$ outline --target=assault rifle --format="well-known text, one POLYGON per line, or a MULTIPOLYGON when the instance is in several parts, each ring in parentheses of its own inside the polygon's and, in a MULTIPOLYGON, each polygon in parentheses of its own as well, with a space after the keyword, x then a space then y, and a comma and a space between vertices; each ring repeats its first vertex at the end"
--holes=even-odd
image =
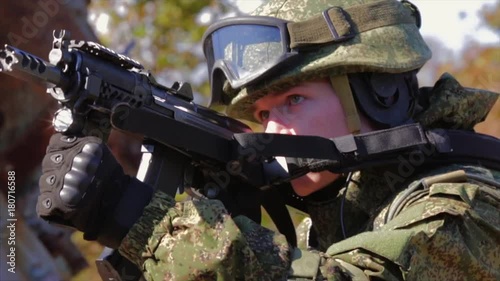
MULTIPOLYGON (((263 201, 271 192, 263 191, 272 185, 273 170, 279 171, 283 169, 274 160, 256 155, 254 148, 247 148, 237 145, 232 135, 238 133, 248 133, 252 131, 246 124, 194 103, 192 90, 189 84, 177 82, 171 87, 162 85, 138 62, 94 42, 72 40, 68 31, 53 32, 53 45, 49 55, 49 62, 17 48, 7 45, 0 52, 0 71, 24 80, 47 83, 47 91, 62 107, 54 114, 53 125, 56 131, 66 134, 88 135, 96 136, 106 141, 112 128, 145 136, 142 149, 143 155, 137 178, 173 196, 185 192, 194 197, 200 196, 221 199, 232 214, 243 214, 260 223, 261 206, 273 206, 268 211, 272 215, 276 199, 263 201)), ((125 278, 128 273, 111 268, 123 262, 116 251, 111 253, 107 248, 105 256, 98 263, 101 276, 106 280, 125 278)), ((256 144, 263 144, 266 140, 261 138, 256 144)), ((294 230, 290 220, 287 227, 294 230)), ((282 205, 281 214, 287 212, 282 205)), ((290 235, 293 243, 295 237, 290 235)))
MULTIPOLYGON (((193 181, 197 171, 204 171, 203 176, 213 179, 210 183, 204 185, 202 192, 214 197, 230 184, 229 178, 263 189, 273 184, 264 166, 271 167, 272 159, 264 159, 255 153, 237 144, 234 139, 234 133, 251 133, 251 128, 243 123, 212 110, 194 103, 192 90, 189 83, 176 82, 170 87, 159 84, 151 74, 145 70, 140 63, 94 42, 71 40, 67 31, 63 30, 58 33, 54 32, 53 47, 49 54, 49 63, 29 53, 8 45, 4 49, 0 49, 0 71, 25 80, 44 82, 48 84, 47 91, 62 106, 54 115, 52 124, 56 131, 66 134, 90 135, 99 137, 106 141, 112 128, 143 135, 147 147, 160 145, 169 148, 164 153, 176 159, 170 163, 162 163, 162 170, 171 171, 168 175, 163 176, 163 171, 153 180, 146 176, 153 172, 139 169, 139 174, 155 187, 167 188, 170 194, 177 192, 178 186, 183 186, 181 180, 189 180, 185 174, 186 169, 190 170, 190 177, 193 181), (183 176, 172 182, 171 177, 183 176)), ((262 138, 256 142, 266 142, 262 138)))
MULTIPOLYGON (((148 184, 173 196, 178 192, 185 192, 194 197, 216 198, 222 201, 232 215, 242 214, 260 223, 261 205, 267 210, 280 232, 284 234, 292 245, 296 244, 294 228, 285 204, 303 207, 293 196, 288 196, 289 188, 273 188, 287 183, 292 179, 313 171, 327 170, 337 173, 345 173, 380 165, 421 166, 425 163, 474 163, 500 170, 500 159, 493 151, 500 151, 500 141, 496 138, 464 131, 446 130, 424 130, 419 124, 411 124, 357 136, 350 135, 331 139, 309 136, 296 136, 252 133, 250 128, 244 124, 193 102, 192 90, 189 84, 176 82, 170 87, 162 85, 139 63, 94 42, 71 40, 68 31, 54 32, 53 47, 49 54, 49 62, 9 45, 0 50, 0 71, 25 80, 48 83, 47 92, 60 103, 61 107, 55 114, 53 124, 55 130, 67 134, 93 135, 107 140, 111 128, 143 135, 143 155, 137 178, 148 184), (287 172, 276 160, 276 156, 286 156, 287 172), (419 159, 419 163, 411 163, 411 159, 419 159)), ((103 280, 136 280, 140 278, 140 271, 114 251, 107 248, 96 264, 103 280)))

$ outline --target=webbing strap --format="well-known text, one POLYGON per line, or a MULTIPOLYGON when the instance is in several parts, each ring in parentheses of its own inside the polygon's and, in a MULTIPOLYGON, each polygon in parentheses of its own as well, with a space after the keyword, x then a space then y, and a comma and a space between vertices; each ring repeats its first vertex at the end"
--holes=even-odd
POLYGON ((299 136, 278 134, 256 133, 245 133, 235 134, 234 137, 238 144, 244 148, 248 148, 253 147, 256 153, 260 156, 268 157, 279 156, 301 158, 306 158, 325 159, 339 161, 343 160, 346 156, 351 154, 357 157, 363 157, 369 154, 384 153, 405 149, 428 143, 423 129, 417 124, 409 124, 384 130, 368 133, 356 135, 349 135, 330 139, 314 136, 299 136))
POLYGON ((411 11, 398 1, 394 0, 383 0, 375 2, 348 7, 344 9, 340 7, 332 7, 322 13, 322 14, 305 21, 299 22, 292 22, 288 24, 288 28, 290 36, 290 48, 294 48, 316 44, 321 44, 331 42, 338 42, 346 40, 362 32, 385 26, 400 24, 415 24, 416 20, 412 15, 411 11))
POLYGON ((330 76, 330 82, 336 94, 339 98, 345 114, 347 126, 350 133, 352 134, 356 134, 360 133, 361 127, 361 123, 357 109, 352 92, 350 87, 349 82, 347 75, 340 75, 336 76, 330 76))
POLYGON ((420 154, 426 162, 441 163, 474 163, 500 170, 500 140, 494 137, 467 131, 438 129, 424 131, 420 124, 409 124, 384 130, 358 135, 349 135, 332 139, 310 136, 299 136, 272 134, 263 135, 258 133, 248 134, 235 134, 234 136, 239 145, 246 149, 252 148, 256 156, 266 157, 279 156, 287 157, 288 168, 291 175, 313 171, 329 170, 335 172, 348 172, 384 164, 396 163, 399 155, 420 154), (258 141, 263 139, 267 140, 264 145, 258 141))
POLYGON ((297 246, 297 239, 294 226, 284 200, 285 200, 281 194, 277 189, 273 188, 261 192, 259 194, 262 206, 266 210, 273 221, 279 232, 284 235, 287 239, 288 243, 295 247, 297 246))
POLYGON ((470 159, 481 165, 492 167, 496 169, 500 169, 500 139, 492 136, 466 131, 456 130, 451 130, 438 129, 427 131, 426 134, 431 143, 433 143, 438 155, 436 155, 437 160, 456 159, 470 159))

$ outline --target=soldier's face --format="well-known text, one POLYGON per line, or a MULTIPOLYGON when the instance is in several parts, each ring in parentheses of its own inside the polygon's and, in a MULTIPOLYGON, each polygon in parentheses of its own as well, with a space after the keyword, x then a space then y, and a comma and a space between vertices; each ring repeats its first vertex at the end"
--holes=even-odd
MULTIPOLYGON (((256 119, 260 121, 264 127, 266 133, 276 133, 294 135, 310 135, 331 138, 350 134, 346 124, 345 114, 339 99, 335 93, 329 81, 323 80, 302 83, 286 91, 282 92, 272 93, 260 99, 255 103, 253 112, 256 119)), ((298 195, 305 196, 310 194, 322 188, 337 179, 338 175, 326 171, 318 173, 310 173, 291 182, 295 191, 298 195)))
POLYGON ((304 82, 286 91, 282 92, 272 93, 258 100, 254 105, 254 116, 264 127, 267 133, 275 133, 295 135, 314 135, 329 138, 350 134, 346 124, 345 115, 339 99, 335 93, 328 80, 320 80, 312 82, 304 82))

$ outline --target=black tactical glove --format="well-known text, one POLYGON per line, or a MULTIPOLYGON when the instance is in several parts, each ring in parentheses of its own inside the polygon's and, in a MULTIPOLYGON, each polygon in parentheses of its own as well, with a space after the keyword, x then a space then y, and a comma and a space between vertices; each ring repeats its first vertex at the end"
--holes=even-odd
POLYGON ((96 240, 108 247, 117 248, 132 225, 141 215, 144 207, 149 203, 153 191, 151 187, 139 181, 135 178, 125 175, 122 168, 101 139, 94 137, 78 137, 56 134, 52 136, 42 163, 42 175, 39 181, 40 193, 37 204, 37 212, 39 216, 46 220, 60 224, 73 227, 83 232, 85 240, 96 240))

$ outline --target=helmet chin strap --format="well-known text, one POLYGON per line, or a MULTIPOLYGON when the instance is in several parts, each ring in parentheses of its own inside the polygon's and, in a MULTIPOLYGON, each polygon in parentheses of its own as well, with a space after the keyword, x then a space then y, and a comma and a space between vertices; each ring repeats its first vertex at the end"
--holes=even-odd
POLYGON ((360 133, 361 129, 361 124, 359 115, 355 103, 353 94, 351 90, 347 75, 340 75, 336 76, 330 76, 330 82, 335 92, 339 98, 342 106, 344 110, 348 129, 351 134, 355 135, 360 133))

